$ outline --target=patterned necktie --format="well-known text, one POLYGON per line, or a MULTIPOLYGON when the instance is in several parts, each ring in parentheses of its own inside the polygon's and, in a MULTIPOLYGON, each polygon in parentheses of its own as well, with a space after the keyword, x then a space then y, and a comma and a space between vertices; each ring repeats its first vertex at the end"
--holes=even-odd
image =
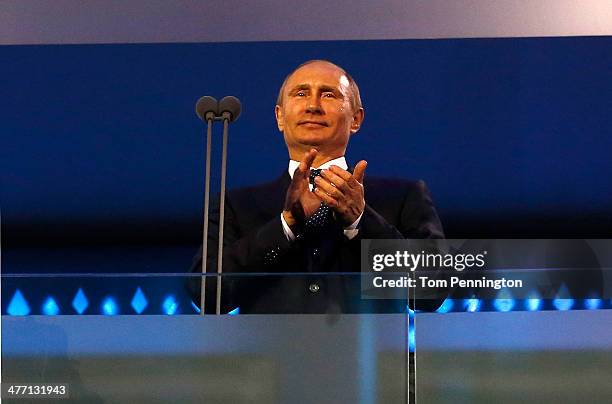
MULTIPOLYGON (((329 206, 322 202, 321 202, 320 206, 314 214, 310 217, 306 219, 304 226, 306 233, 313 234, 317 234, 321 232, 325 227, 332 223, 333 219, 333 213, 329 206)), ((314 180, 316 177, 321 175, 321 169, 311 169, 309 179, 313 192, 316 187, 314 180)))
POLYGON ((310 172, 309 177, 309 181, 313 188, 312 189, 313 192, 316 187, 315 179, 317 176, 321 176, 322 169, 311 169, 310 172))

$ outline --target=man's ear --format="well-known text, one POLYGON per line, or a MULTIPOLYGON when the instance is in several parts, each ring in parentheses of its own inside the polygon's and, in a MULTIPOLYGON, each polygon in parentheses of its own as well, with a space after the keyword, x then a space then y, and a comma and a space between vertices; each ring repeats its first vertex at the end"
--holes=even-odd
POLYGON ((275 109, 275 115, 277 123, 278 130, 283 133, 284 125, 284 117, 282 107, 276 104, 275 109))
POLYGON ((350 130, 352 135, 353 134, 355 133, 359 130, 362 123, 363 122, 365 113, 363 108, 359 108, 353 115, 351 126, 350 130))

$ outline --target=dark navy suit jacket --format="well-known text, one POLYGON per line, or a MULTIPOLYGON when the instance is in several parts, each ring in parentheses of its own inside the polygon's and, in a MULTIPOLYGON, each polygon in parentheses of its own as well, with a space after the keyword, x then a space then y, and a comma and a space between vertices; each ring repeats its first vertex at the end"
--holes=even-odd
MULTIPOLYGON (((295 241, 289 241, 283 231, 280 215, 283 209, 286 191, 292 179, 286 172, 276 180, 268 183, 229 191, 226 195, 224 234, 222 297, 222 313, 240 307, 240 313, 304 313, 394 311, 403 309, 396 304, 361 300, 360 295, 360 278, 356 276, 360 271, 360 244, 363 239, 444 238, 443 230, 425 183, 420 181, 366 177, 364 183, 366 206, 360 221, 358 235, 349 241, 338 224, 327 230, 324 237, 315 241, 299 236, 295 241), (252 273, 268 273, 268 276, 253 276, 252 273), (338 275, 330 276, 322 273, 334 273, 338 275), (291 276, 287 273, 304 273, 291 276)), ((207 272, 216 272, 216 262, 219 217, 217 204, 211 203, 208 249, 207 272)), ((215 279, 208 279, 206 289, 206 312, 214 312, 215 279)), ((199 301, 199 279, 195 278, 189 286, 195 299, 199 301)), ((192 271, 198 274, 201 270, 201 249, 193 262, 192 271)))

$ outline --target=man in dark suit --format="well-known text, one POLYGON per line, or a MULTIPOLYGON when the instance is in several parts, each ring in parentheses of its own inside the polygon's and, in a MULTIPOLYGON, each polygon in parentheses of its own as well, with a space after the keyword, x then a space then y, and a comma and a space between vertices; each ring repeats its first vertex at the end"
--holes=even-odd
MULTIPOLYGON (((276 180, 262 185, 230 191, 226 195, 224 235, 223 273, 229 275, 223 279, 223 312, 239 306, 241 312, 309 313, 334 312, 361 312, 365 303, 360 299, 359 278, 348 275, 324 276, 320 273, 360 273, 360 243, 362 239, 442 238, 442 228, 424 182, 365 177, 367 161, 359 161, 352 170, 346 162, 345 153, 350 137, 358 131, 365 116, 357 85, 345 70, 328 61, 314 60, 301 65, 288 75, 280 90, 275 111, 279 131, 283 133, 290 159, 288 170, 276 180), (237 276, 236 273, 275 273, 272 277, 237 276), (280 273, 304 273, 291 276, 280 273)), ((209 271, 216 271, 218 207, 213 205, 210 222, 207 266, 209 271)), ((212 306, 213 282, 209 282, 207 289, 207 307, 212 306)), ((200 272, 201 255, 194 260, 193 271, 200 272)))

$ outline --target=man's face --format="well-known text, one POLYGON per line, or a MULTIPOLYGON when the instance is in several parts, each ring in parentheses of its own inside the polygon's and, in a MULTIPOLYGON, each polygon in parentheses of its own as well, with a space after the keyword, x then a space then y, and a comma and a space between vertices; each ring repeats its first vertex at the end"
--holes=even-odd
POLYGON ((282 106, 276 106, 275 110, 278 127, 283 134, 292 159, 300 160, 303 153, 314 147, 325 156, 333 158, 343 156, 350 136, 358 130, 363 118, 363 109, 354 112, 351 103, 351 92, 348 79, 336 66, 322 62, 315 62, 300 68, 291 75, 284 88, 282 106))

